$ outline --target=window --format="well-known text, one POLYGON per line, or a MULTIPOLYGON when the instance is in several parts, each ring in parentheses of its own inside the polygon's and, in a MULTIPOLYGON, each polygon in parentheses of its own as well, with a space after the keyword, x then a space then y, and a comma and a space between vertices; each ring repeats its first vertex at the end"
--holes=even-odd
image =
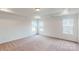
POLYGON ((63 33, 66 34, 73 34, 73 31, 74 19, 69 17, 64 17, 63 20, 63 33))
POLYGON ((43 22, 41 20, 37 19, 35 20, 33 20, 32 23, 32 32, 34 33, 38 33, 43 31, 43 22))
POLYGON ((37 24, 36 20, 33 20, 32 23, 32 32, 35 33, 37 32, 37 24))
POLYGON ((44 27, 43 21, 40 21, 39 24, 39 31, 42 31, 40 32, 44 31, 43 27, 44 27))

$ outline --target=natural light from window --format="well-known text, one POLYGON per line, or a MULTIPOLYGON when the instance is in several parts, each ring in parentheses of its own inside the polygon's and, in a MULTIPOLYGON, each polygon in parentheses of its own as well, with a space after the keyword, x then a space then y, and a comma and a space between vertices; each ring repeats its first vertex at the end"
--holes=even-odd
POLYGON ((33 20, 32 23, 32 32, 35 33, 37 32, 37 24, 36 20, 33 20))
POLYGON ((43 29, 44 25, 43 22, 41 20, 35 19, 37 20, 33 20, 32 23, 32 32, 35 33, 43 32, 45 30, 43 29))
POLYGON ((44 27, 43 21, 40 21, 39 24, 39 31, 42 32, 44 31, 43 27, 44 27))
POLYGON ((66 34, 73 34, 73 30, 74 20, 73 18, 65 17, 63 20, 63 33, 66 34))

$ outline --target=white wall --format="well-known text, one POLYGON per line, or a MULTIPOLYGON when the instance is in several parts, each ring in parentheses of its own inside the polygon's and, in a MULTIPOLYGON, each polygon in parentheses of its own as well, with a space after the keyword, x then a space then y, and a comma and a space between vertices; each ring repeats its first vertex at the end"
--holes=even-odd
POLYGON ((79 41, 79 14, 78 16, 78 43, 79 41))
POLYGON ((51 16, 53 17, 48 16, 46 17, 45 17, 42 19, 44 24, 44 29, 43 27, 44 31, 42 32, 40 32, 40 34, 49 36, 59 38, 65 39, 66 40, 77 41, 77 20, 75 16, 69 16, 74 18, 74 29, 73 27, 74 32, 73 35, 69 34, 64 34, 63 31, 63 27, 61 26, 63 26, 62 22, 63 18, 62 20, 63 15, 62 17, 60 16, 51 16))
MULTIPOLYGON (((0 15, 0 43, 6 42, 14 40, 21 38, 27 37, 32 35, 32 26, 31 28, 32 24, 32 19, 30 17, 26 18, 28 17, 23 17, 15 15, 7 14, 8 13, 3 13, 1 14, 0 15)), ((56 17, 52 16, 53 17, 46 16, 48 17, 44 17, 40 20, 42 20, 44 24, 44 29, 43 27, 44 31, 42 32, 40 32, 40 34, 50 36, 64 39, 69 40, 75 41, 79 41, 79 34, 77 35, 78 32, 77 31, 77 20, 75 16, 70 16, 74 18, 74 25, 75 23, 74 28, 74 34, 73 35, 67 34, 63 34, 62 31, 63 30, 62 27, 62 18, 59 16, 54 16, 56 17), (78 40, 77 38, 78 35, 78 40)), ((79 25, 78 28, 79 30, 79 25)))
POLYGON ((15 15, 8 14, 6 13, 2 13, 4 14, 0 14, 0 43, 6 42, 14 40, 21 38, 27 37, 32 35, 31 26, 32 26, 31 23, 31 18, 23 17, 15 15))

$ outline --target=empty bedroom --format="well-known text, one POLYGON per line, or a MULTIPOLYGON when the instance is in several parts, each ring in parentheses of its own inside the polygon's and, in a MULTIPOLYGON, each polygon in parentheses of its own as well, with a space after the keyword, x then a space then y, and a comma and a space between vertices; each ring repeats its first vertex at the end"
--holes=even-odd
POLYGON ((79 8, 0 8, 0 51, 79 51, 79 8))

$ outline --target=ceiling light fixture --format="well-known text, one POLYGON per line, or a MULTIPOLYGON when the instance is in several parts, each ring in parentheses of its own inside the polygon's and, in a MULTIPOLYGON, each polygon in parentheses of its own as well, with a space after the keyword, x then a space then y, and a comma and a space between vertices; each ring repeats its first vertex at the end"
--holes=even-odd
POLYGON ((70 13, 69 12, 68 9, 65 9, 62 13, 62 15, 66 15, 70 13))
POLYGON ((40 11, 40 8, 35 8, 36 11, 40 11))

